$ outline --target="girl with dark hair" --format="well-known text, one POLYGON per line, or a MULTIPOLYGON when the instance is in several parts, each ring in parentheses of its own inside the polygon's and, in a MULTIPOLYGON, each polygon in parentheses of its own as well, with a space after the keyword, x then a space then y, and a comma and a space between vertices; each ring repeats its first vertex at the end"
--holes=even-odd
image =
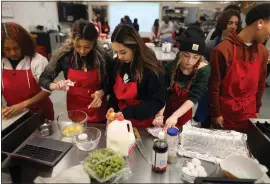
POLYGON ((154 124, 161 126, 163 125, 163 112, 166 120, 165 124, 166 128, 175 126, 180 127, 190 120, 192 119, 192 108, 198 101, 207 91, 207 87, 208 79, 210 75, 210 68, 207 64, 203 56, 205 52, 205 46, 204 33, 199 27, 195 26, 189 26, 183 34, 180 39, 180 49, 174 62, 171 62, 165 65, 165 76, 169 92, 169 98, 165 108, 165 113, 163 108, 155 117, 154 124))
POLYGON ((133 24, 133 26, 135 29, 136 30, 139 32, 139 27, 138 20, 139 19, 135 18, 133 24))
POLYGON ((153 40, 157 39, 159 27, 159 19, 155 19, 152 29, 152 40, 153 40))
POLYGON ((110 32, 110 27, 108 23, 107 17, 105 17, 103 22, 102 23, 102 33, 104 33, 108 35, 110 32))
MULTIPOLYGON (((207 61, 209 61, 212 50, 215 47, 225 39, 229 36, 228 35, 232 33, 233 31, 240 32, 241 28, 241 24, 240 11, 233 9, 229 9, 225 11, 224 11, 221 16, 218 20, 216 27, 211 39, 210 40, 206 42, 206 52, 205 56, 207 61)), ((209 97, 208 99, 209 94, 205 92, 205 95, 200 99, 198 103, 198 107, 194 116, 194 120, 198 122, 201 122, 202 126, 206 127, 210 127, 209 104, 209 97)))
POLYGON ((15 23, 8 22, 2 24, 1 33, 1 39, 2 45, 1 49, 2 57, 2 92, 4 98, 7 103, 7 107, 2 110, 2 117, 5 119, 20 113, 26 108, 28 108, 35 112, 39 110, 43 112, 45 118, 50 120, 54 120, 54 116, 53 105, 49 98, 50 92, 42 88, 38 85, 38 81, 41 74, 48 63, 47 59, 36 52, 35 49, 36 47, 34 41, 29 33, 21 26, 15 23))
POLYGON ((72 28, 70 37, 53 53, 52 58, 48 66, 46 67, 39 80, 40 85, 49 90, 62 90, 67 91, 67 110, 82 110, 88 114, 88 122, 100 122, 106 119, 105 119, 107 103, 106 98, 107 74, 107 70, 110 64, 111 59, 98 43, 97 38, 99 36, 94 24, 84 20, 77 20, 74 24, 72 28), (69 80, 62 80, 55 83, 54 80, 62 70, 65 78, 69 80), (72 87, 68 85, 72 82, 74 82, 72 87))
POLYGON ((117 62, 110 78, 112 80, 113 88, 109 105, 110 108, 107 115, 111 112, 117 111, 115 116, 124 115, 124 117, 132 122, 133 126, 151 126, 155 114, 160 111, 165 104, 166 93, 162 66, 156 58, 154 54, 144 43, 137 31, 133 27, 126 25, 118 25, 114 31, 111 39, 112 43, 112 47, 117 56, 116 59, 117 62))
POLYGON ((236 10, 230 9, 225 11, 224 11, 219 19, 218 19, 216 27, 214 32, 211 37, 211 39, 207 42, 206 43, 206 58, 209 62, 210 59, 210 56, 212 49, 218 45, 221 42, 228 37, 228 35, 235 31, 238 33, 241 31, 241 23, 240 12, 236 10))

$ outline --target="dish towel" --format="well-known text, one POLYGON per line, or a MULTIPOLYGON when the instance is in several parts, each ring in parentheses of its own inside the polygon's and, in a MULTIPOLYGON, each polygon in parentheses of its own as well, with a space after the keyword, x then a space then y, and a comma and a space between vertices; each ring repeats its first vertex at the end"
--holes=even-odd
POLYGON ((62 171, 54 177, 48 178, 46 178, 38 176, 34 181, 34 183, 91 183, 91 180, 89 176, 84 170, 82 165, 78 165, 62 171))

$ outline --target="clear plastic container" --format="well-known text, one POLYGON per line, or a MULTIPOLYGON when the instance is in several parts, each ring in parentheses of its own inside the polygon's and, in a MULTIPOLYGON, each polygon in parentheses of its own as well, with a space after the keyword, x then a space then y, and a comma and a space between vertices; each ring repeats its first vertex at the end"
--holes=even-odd
POLYGON ((168 146, 168 163, 172 163, 177 154, 176 153, 177 146, 179 142, 179 129, 175 128, 168 128, 167 131, 166 139, 168 146))
POLYGON ((88 117, 88 116, 85 112, 81 111, 77 110, 79 111, 71 111, 65 112, 67 113, 62 112, 56 117, 58 127, 61 134, 65 137, 70 137, 78 135, 84 132, 86 125, 88 117))
POLYGON ((95 149, 98 144, 100 140, 101 135, 101 131, 99 129, 92 127, 87 127, 84 132, 76 136, 74 136, 74 142, 79 149, 85 151, 89 151, 95 149))

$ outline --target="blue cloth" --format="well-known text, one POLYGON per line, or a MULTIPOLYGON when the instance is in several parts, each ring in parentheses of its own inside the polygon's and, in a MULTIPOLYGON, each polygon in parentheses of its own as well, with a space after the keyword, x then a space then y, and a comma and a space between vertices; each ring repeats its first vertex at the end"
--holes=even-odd
POLYGON ((209 95, 207 91, 201 98, 198 102, 198 106, 194 117, 195 120, 200 122, 203 123, 206 121, 209 115, 209 99, 208 95, 209 95))

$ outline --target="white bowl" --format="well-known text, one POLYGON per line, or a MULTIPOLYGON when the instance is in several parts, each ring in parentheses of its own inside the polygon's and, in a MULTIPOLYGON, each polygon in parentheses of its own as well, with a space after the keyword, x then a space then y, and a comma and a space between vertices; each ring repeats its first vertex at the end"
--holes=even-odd
POLYGON ((242 156, 234 155, 230 155, 232 156, 229 156, 222 161, 220 163, 221 168, 224 170, 226 175, 230 178, 249 179, 254 179, 258 181, 262 180, 262 179, 267 171, 267 169, 263 166, 257 163, 253 160, 249 158, 242 156))

